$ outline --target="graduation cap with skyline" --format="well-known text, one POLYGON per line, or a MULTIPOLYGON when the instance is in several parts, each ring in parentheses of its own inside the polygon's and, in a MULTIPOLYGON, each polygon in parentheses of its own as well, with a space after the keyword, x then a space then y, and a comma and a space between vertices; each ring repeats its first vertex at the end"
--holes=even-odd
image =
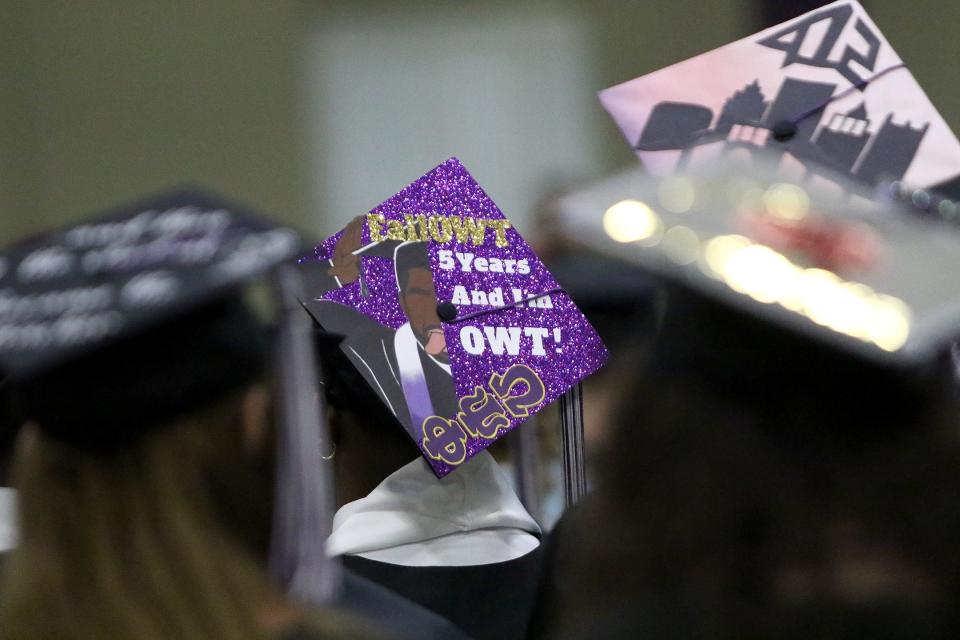
POLYGON ((27 378, 122 339, 126 339, 203 306, 297 254, 303 245, 296 231, 270 223, 241 207, 196 188, 166 193, 125 206, 73 226, 26 239, 0 252, 0 371, 15 379, 27 378))
POLYGON ((600 92, 601 101, 648 170, 658 175, 737 160, 748 162, 759 149, 778 157, 780 169, 787 177, 827 178, 841 174, 871 184, 883 181, 902 181, 915 188, 938 184, 960 175, 960 143, 918 84, 916 79, 857 1, 840 0, 753 35, 600 92))
POLYGON ((457 159, 451 158, 328 239, 300 261, 309 287, 304 304, 323 331, 344 336, 340 348, 414 441, 438 476, 448 474, 602 366, 608 353, 593 328, 507 219, 457 159))

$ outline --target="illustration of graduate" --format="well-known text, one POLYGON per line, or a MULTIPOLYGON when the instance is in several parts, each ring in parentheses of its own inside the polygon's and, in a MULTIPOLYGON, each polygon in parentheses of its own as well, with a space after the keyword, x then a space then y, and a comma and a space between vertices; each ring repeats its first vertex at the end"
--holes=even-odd
POLYGON ((301 302, 322 331, 333 337, 363 380, 405 430, 439 479, 456 470, 603 365, 608 354, 595 330, 510 223, 456 158, 450 158, 362 216, 356 217, 298 261, 305 288, 301 302))
POLYGON ((432 415, 451 416, 457 413, 457 398, 444 334, 437 311, 437 298, 426 243, 387 240, 360 247, 362 218, 356 218, 345 230, 338 241, 329 268, 314 269, 320 275, 313 278, 311 295, 316 298, 305 303, 308 309, 328 333, 345 336, 341 347, 366 380, 414 439, 418 439, 423 420, 432 415), (350 285, 359 280, 362 296, 369 295, 360 261, 364 256, 392 259, 399 304, 407 321, 395 330, 381 324, 354 308, 331 300, 319 299, 319 292, 350 285))

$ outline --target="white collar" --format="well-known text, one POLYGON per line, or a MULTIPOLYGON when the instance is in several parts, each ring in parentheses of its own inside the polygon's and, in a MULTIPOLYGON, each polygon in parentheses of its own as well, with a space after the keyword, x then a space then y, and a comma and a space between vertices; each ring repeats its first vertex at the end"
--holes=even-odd
POLYGON ((16 491, 5 487, 0 487, 0 553, 8 551, 16 547, 17 537, 16 508, 16 491))
POLYGON ((409 321, 397 329, 394 343, 396 352, 398 356, 398 360, 402 360, 401 353, 413 351, 412 347, 416 347, 418 351, 423 353, 435 364, 447 373, 452 375, 451 367, 449 363, 444 363, 425 351, 413 331, 409 321))
POLYGON ((510 560, 525 554, 539 545, 540 528, 513 493, 509 480, 488 452, 481 451, 462 467, 442 479, 437 478, 423 459, 419 458, 391 474, 366 497, 344 505, 335 514, 332 534, 327 541, 327 553, 332 556, 359 555, 396 564, 413 565, 474 565, 510 560))

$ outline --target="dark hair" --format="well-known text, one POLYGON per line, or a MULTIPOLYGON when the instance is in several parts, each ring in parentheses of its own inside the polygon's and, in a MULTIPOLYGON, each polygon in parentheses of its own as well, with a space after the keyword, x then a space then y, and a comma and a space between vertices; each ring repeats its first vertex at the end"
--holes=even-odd
POLYGON ((402 426, 393 414, 365 380, 341 349, 340 344, 343 338, 317 329, 315 340, 324 396, 329 407, 363 418, 356 421, 358 428, 364 429, 385 442, 390 442, 406 451, 416 451, 402 426))
POLYGON ((402 244, 397 250, 395 256, 395 271, 400 293, 405 292, 409 279, 409 271, 416 268, 430 269, 430 262, 426 243, 418 242, 402 244))
POLYGON ((600 469, 597 501, 572 514, 561 531, 557 557, 574 556, 571 573, 582 575, 572 614, 559 613, 571 625, 593 619, 591 637, 629 637, 643 629, 670 630, 658 636, 729 638, 861 637, 908 638, 953 637, 960 629, 955 603, 960 594, 960 562, 954 548, 960 532, 960 445, 949 374, 937 363, 924 370, 896 370, 878 367, 736 311, 673 291, 658 340, 642 362, 632 364, 614 426, 615 434, 600 469), (599 634, 600 620, 614 621, 607 635, 599 634))

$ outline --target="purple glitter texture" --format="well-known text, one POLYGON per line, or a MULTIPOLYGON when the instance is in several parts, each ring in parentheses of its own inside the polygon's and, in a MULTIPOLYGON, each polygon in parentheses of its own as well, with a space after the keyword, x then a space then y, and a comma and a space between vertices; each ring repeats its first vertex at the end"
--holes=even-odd
MULTIPOLYGON (((548 405, 574 385, 600 368, 609 355, 597 333, 565 292, 555 291, 542 301, 552 304, 551 308, 520 306, 458 305, 458 318, 471 317, 443 324, 447 350, 458 397, 472 393, 476 386, 487 387, 492 373, 501 373, 513 364, 522 363, 533 369, 545 384, 546 394, 542 402, 530 411, 531 415, 548 405), (519 354, 494 354, 490 345, 479 356, 467 352, 460 338, 463 327, 477 327, 482 334, 484 327, 546 328, 542 355, 535 355, 531 338, 521 333, 519 354)), ((455 235, 449 243, 429 242, 428 248, 438 302, 453 301, 456 286, 462 286, 470 299, 474 291, 493 292, 499 287, 506 305, 514 303, 513 289, 520 289, 524 299, 559 288, 559 284, 513 227, 506 229, 506 246, 496 246, 494 230, 486 228, 483 245, 476 246, 469 240, 460 244, 455 235), (440 251, 473 255, 480 258, 518 261, 527 260, 529 274, 476 271, 464 272, 455 255, 453 269, 441 269, 440 251)), ((404 213, 501 220, 506 217, 456 158, 451 158, 369 212, 383 215, 386 220, 404 221, 404 213)), ((361 267, 370 295, 363 299, 358 283, 331 292, 323 297, 356 309, 383 325, 395 329, 407 321, 399 304, 392 262, 384 258, 363 257, 361 267)), ((519 425, 525 419, 511 418, 511 425, 492 440, 467 436, 467 460, 519 425)), ((322 243, 309 259, 325 260, 332 257, 338 233, 322 243)), ((425 456, 438 476, 442 477, 458 468, 425 456)), ((363 243, 371 241, 369 228, 364 224, 363 243)))

